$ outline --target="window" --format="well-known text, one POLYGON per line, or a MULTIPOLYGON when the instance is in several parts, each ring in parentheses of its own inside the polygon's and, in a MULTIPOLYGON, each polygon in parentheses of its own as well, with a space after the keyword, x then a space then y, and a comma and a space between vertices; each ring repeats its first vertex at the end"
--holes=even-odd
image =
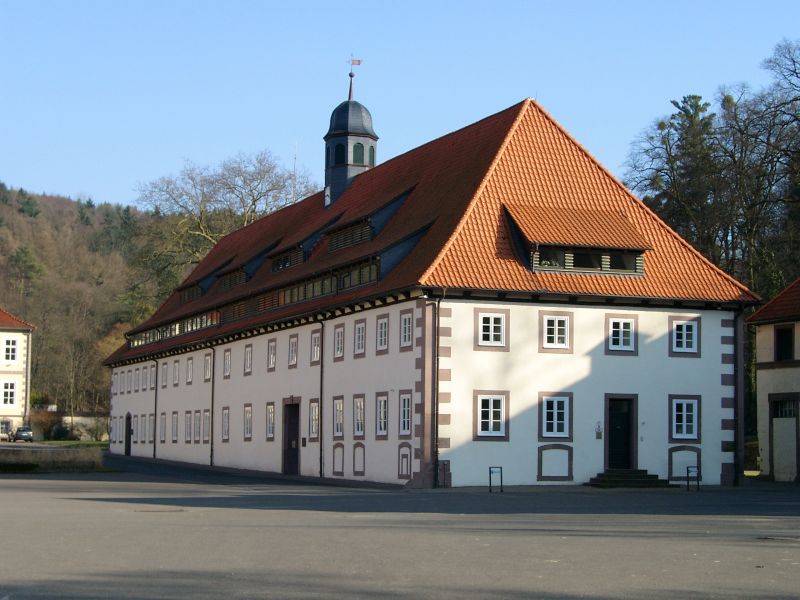
POLYGON ((12 339, 7 339, 5 342, 5 361, 15 361, 17 358, 17 341, 12 339))
POLYGON ((118 376, 117 372, 112 375, 112 383, 111 385, 112 395, 116 395, 117 393, 117 389, 118 381, 117 383, 118 376))
POLYGON ((191 443, 192 439, 192 415, 191 411, 186 411, 185 414, 184 433, 185 431, 185 443, 191 443))
POLYGON ((783 361, 790 361, 794 359, 794 325, 774 326, 775 343, 774 350, 774 359, 776 362, 783 361))
POLYGON ((775 418, 795 418, 797 415, 797 402, 790 398, 775 400, 771 402, 773 411, 772 416, 775 418))
POLYGON ((506 309, 489 311, 491 310, 474 308, 475 335, 473 349, 477 350, 508 351, 508 338, 510 311, 506 309))
POLYGON ((131 369, 130 368, 127 372, 127 389, 128 393, 132 393, 133 379, 133 373, 131 369))
POLYGON ((160 443, 165 443, 166 439, 166 413, 161 413, 159 423, 159 435, 160 443))
POLYGON ((365 410, 364 395, 360 396, 354 396, 353 401, 353 422, 354 426, 353 435, 354 439, 364 439, 365 421, 365 410))
POLYGON ((600 272, 606 274, 632 274, 641 275, 644 271, 644 259, 643 252, 639 250, 611 250, 591 248, 571 248, 548 246, 537 246, 532 253, 532 266, 534 270, 553 271, 600 272))
POLYGON ((321 340, 320 330, 319 332, 318 330, 311 333, 311 337, 310 344, 311 348, 310 355, 310 361, 311 365, 319 364, 320 360, 321 340))
POLYGON ((543 396, 540 400, 542 413, 541 432, 541 437, 548 438, 565 438, 570 436, 570 397, 565 396, 543 396))
POLYGON ((333 426, 333 438, 343 438, 343 424, 344 420, 343 415, 343 397, 334 397, 333 426))
POLYGON ((365 320, 358 320, 355 322, 354 333, 354 348, 353 352, 355 357, 360 357, 364 356, 365 352, 366 328, 366 324, 365 320))
POLYGON ((376 354, 384 354, 388 352, 389 321, 389 315, 382 315, 377 317, 376 324, 376 354))
POLYGON ((478 395, 478 428, 477 435, 481 437, 505 437, 506 433, 505 412, 505 398, 500 395, 478 395))
POLYGON ((223 378, 230 378, 231 370, 231 349, 224 349, 223 368, 223 378))
POLYGON ((298 335, 291 335, 289 339, 288 350, 288 364, 289 368, 294 368, 297 366, 298 352, 298 335))
POLYGON ((138 415, 134 415, 132 419, 132 431, 131 431, 133 443, 138 443, 138 434, 139 436, 138 427, 138 415))
POLYGON ((669 317, 669 325, 671 333, 671 340, 670 344, 669 355, 674 357, 683 356, 700 357, 700 318, 687 319, 680 317, 669 317))
POLYGON ((364 146, 360 143, 356 143, 353 147, 353 163, 356 165, 364 165, 364 146))
POLYGON ((413 327, 412 323, 413 315, 413 310, 411 310, 401 312, 400 319, 400 343, 399 343, 401 351, 411 349, 413 342, 413 327))
POLYGON ((399 395, 399 436, 411 436, 411 404, 412 396, 410 392, 403 392, 401 391, 399 395))
POLYGON ((276 367, 276 361, 277 339, 269 339, 267 347, 267 367, 268 371, 274 371, 276 367))
POLYGON ((671 408, 671 441, 682 440, 700 440, 700 396, 688 397, 682 397, 670 396, 671 408))
POLYGON ((150 388, 151 390, 155 390, 156 386, 156 367, 154 364, 150 366, 150 388))
POLYGON ((178 439, 178 412, 172 412, 171 419, 171 437, 172 443, 177 443, 178 439))
POLYGON ((638 317, 635 315, 613 314, 605 314, 605 332, 606 336, 605 353, 611 355, 619 355, 634 356, 638 353, 637 346, 637 325, 638 317))
POLYGON ((135 368, 134 372, 133 381, 133 391, 138 393, 139 389, 140 377, 140 372, 139 368, 135 368))
POLYGON ((193 357, 188 357, 186 364, 186 384, 191 386, 193 379, 193 357))
POLYGON ((143 414, 140 417, 140 443, 146 443, 147 439, 147 427, 148 423, 147 419, 147 415, 143 414))
POLYGON ((374 146, 370 146, 369 151, 369 165, 372 167, 376 166, 375 165, 376 156, 375 152, 375 148, 374 146))
POLYGON ((345 164, 346 160, 346 152, 344 144, 336 144, 334 151, 334 165, 340 165, 345 164))
POLYGON ((180 364, 179 360, 173 360, 173 375, 172 382, 173 386, 179 386, 180 370, 180 364))
POLYGON ((268 402, 266 405, 266 440, 273 440, 275 435, 275 406, 274 402, 268 402))
POLYGON ((204 381, 210 381, 212 374, 212 355, 209 353, 204 355, 204 381))
POLYGON ((141 378, 140 387, 141 391, 146 391, 148 387, 148 374, 149 370, 147 366, 143 366, 141 370, 141 378))
POLYGON ((319 437, 319 403, 318 399, 311 399, 309 406, 309 435, 310 441, 318 441, 319 437))
POLYGON ((161 387, 166 389, 168 377, 168 365, 165 361, 163 364, 162 362, 161 375, 161 387))
POLYGON ((201 413, 198 409, 194 413, 194 443, 200 443, 201 439, 201 413))
POLYGON ((16 394, 16 384, 13 382, 5 382, 3 385, 3 405, 10 405, 15 404, 16 394))
POLYGON ((229 407, 223 407, 222 412, 222 426, 221 437, 223 442, 228 442, 230 434, 230 411, 229 407))
POLYGON ((252 438, 252 404, 244 404, 244 440, 249 442, 252 438))
POLYGON ((388 394, 378 394, 376 397, 376 439, 386 439, 388 436, 388 394))
POLYGON ((244 375, 250 375, 252 372, 252 344, 246 344, 244 350, 244 362, 243 371, 244 375))
POLYGON ((550 312, 540 311, 540 317, 539 352, 572 353, 572 335, 571 328, 572 312, 550 312))
POLYGON ((202 435, 204 443, 209 443, 210 437, 210 426, 211 428, 210 410, 206 408, 203 412, 203 416, 202 435))
POLYGON ((344 325, 339 325, 334 328, 334 361, 343 360, 344 354, 344 325))

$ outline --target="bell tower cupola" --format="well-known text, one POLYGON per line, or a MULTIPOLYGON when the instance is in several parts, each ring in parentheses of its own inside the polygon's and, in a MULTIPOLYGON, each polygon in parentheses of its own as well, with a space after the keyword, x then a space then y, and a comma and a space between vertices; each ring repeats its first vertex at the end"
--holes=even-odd
MULTIPOLYGON (((376 149, 378 137, 373 130, 371 113, 363 105, 353 99, 353 86, 354 72, 349 72, 350 82, 348 99, 337 106, 331 114, 329 130, 324 137, 325 145, 325 206, 330 205, 345 191, 354 177, 376 165, 376 149)), ((352 61, 353 65, 361 62, 352 61)))

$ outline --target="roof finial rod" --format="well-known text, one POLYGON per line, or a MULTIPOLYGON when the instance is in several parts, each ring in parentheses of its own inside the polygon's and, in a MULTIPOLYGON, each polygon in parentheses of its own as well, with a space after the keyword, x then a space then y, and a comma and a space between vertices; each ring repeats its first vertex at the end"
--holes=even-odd
POLYGON ((350 79, 348 101, 353 101, 353 80, 355 76, 353 71, 353 67, 356 66, 361 65, 361 59, 354 59, 351 53, 350 64, 350 71, 349 75, 350 79))

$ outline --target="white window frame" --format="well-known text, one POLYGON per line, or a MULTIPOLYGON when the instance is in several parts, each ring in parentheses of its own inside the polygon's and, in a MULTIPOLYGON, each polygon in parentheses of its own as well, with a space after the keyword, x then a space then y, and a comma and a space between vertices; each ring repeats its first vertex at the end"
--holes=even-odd
POLYGON ((210 440, 211 418, 209 409, 204 409, 202 419, 203 420, 202 427, 202 439, 204 443, 208 443, 210 440))
POLYGON ((275 436, 275 406, 274 402, 270 402, 266 404, 266 440, 273 440, 275 436))
POLYGON ((4 382, 3 387, 3 405, 12 405, 16 403, 16 386, 15 382, 4 382))
POLYGON ((140 370, 138 367, 134 369, 133 382, 133 390, 134 392, 138 392, 140 387, 140 370))
POLYGON ((381 317, 376 320, 376 351, 384 351, 388 350, 388 343, 389 345, 388 337, 389 321, 388 317, 381 317))
POLYGON ((210 381, 212 374, 212 356, 210 353, 204 355, 204 381, 210 381))
POLYGON ((188 357, 186 363, 186 384, 191 385, 193 381, 193 357, 188 357))
POLYGON ((128 369, 127 374, 127 390, 129 394, 132 393, 133 379, 133 373, 132 369, 128 369))
POLYGON ((194 413, 194 443, 200 443, 201 439, 201 411, 197 409, 194 413))
POLYGON ((694 354, 698 352, 698 337, 699 329, 697 321, 693 320, 673 320, 672 336, 672 351, 675 353, 694 354), (691 345, 686 345, 687 329, 691 330, 691 345))
POLYGON ((173 386, 178 386, 180 378, 180 360, 173 360, 173 375, 172 382, 173 386))
POLYGON ((344 355, 344 338, 345 332, 344 327, 339 327, 334 329, 334 358, 342 358, 344 355))
POLYGON ((400 348, 406 348, 412 346, 413 340, 413 313, 409 312, 410 313, 401 313, 400 318, 400 325, 399 329, 400 339, 400 348))
POLYGON ((192 416, 192 411, 185 411, 184 418, 184 427, 185 431, 184 440, 185 443, 192 443, 192 429, 193 425, 192 416))
POLYGON ((156 366, 157 365, 154 364, 150 365, 150 384, 149 386, 152 391, 156 388, 156 366))
POLYGON ((356 321, 354 328, 354 345, 353 352, 354 356, 364 355, 366 351, 366 321, 356 321))
POLYGON ((376 436, 387 436, 389 425, 388 421, 389 417, 388 394, 381 394, 377 396, 376 409, 376 436))
POLYGON ((168 377, 168 364, 166 361, 161 364, 161 387, 166 389, 168 377))
POLYGON ((225 349, 223 356, 223 377, 230 377, 231 373, 231 349, 225 349))
POLYGON ((114 373, 112 377, 112 383, 111 387, 112 391, 112 395, 117 395, 118 389, 118 373, 114 373))
POLYGON ((311 348, 310 359, 311 363, 315 363, 319 362, 320 358, 320 348, 321 336, 320 331, 315 331, 311 333, 311 348))
POLYGON ((635 326, 635 320, 631 318, 609 318, 609 328, 608 349, 613 351, 630 352, 635 352, 635 337, 636 333, 635 326), (624 343, 625 325, 629 327, 628 331, 629 335, 628 345, 624 343), (616 344, 614 339, 616 333, 619 339, 616 344))
POLYGON ((552 395, 542 396, 542 429, 541 436, 549 438, 565 438, 569 437, 570 427, 570 400, 568 396, 552 395), (558 431, 558 424, 562 425, 563 431, 558 431), (559 419, 559 413, 561 413, 561 419, 559 419))
POLYGON ((569 316, 553 315, 545 315, 543 318, 543 324, 544 328, 542 342, 543 348, 558 349, 569 349, 570 332, 569 330, 570 324, 570 320, 569 316), (563 342, 558 341, 561 335, 558 331, 563 323, 563 342), (550 331, 552 328, 552 341, 548 341, 551 336, 550 331))
POLYGON ((298 356, 298 335, 293 335, 289 337, 288 352, 288 366, 293 367, 297 366, 298 356))
POLYGON ((230 437, 230 411, 229 407, 223 407, 222 411, 222 415, 221 422, 222 420, 221 438, 223 442, 229 441, 230 437))
POLYGON ((480 437, 499 437, 501 438, 506 436, 506 416, 505 411, 506 397, 500 394, 481 394, 477 396, 477 408, 478 412, 477 419, 477 435, 480 437), (484 401, 490 402, 488 419, 484 419, 484 401), (499 403, 499 419, 496 418, 496 403, 499 403), (499 430, 494 430, 494 424, 499 421, 499 430), (483 430, 484 421, 489 425, 489 429, 483 430))
POLYGON ((17 361, 17 340, 13 339, 5 339, 5 350, 4 355, 6 361, 17 361))
POLYGON ((267 350, 267 366, 268 370, 274 370, 276 367, 277 343, 277 339, 272 339, 268 341, 267 350))
POLYGON ((671 405, 671 430, 673 439, 688 440, 697 440, 699 437, 698 425, 699 407, 699 400, 695 398, 679 398, 672 398, 671 405), (691 419, 692 433, 686 433, 686 427, 687 423, 686 418, 687 413, 686 408, 692 406, 691 415, 691 419), (679 413, 682 417, 682 423, 679 425, 684 429, 680 433, 678 419, 679 413))
POLYGON ((244 374, 248 375, 252 373, 252 349, 253 351, 252 344, 246 344, 244 350, 244 374))
POLYGON ((162 412, 160 415, 159 424, 159 437, 160 443, 165 443, 166 439, 166 413, 162 412))
POLYGON ((403 436, 411 435, 412 417, 412 394, 407 392, 399 393, 399 434, 403 436))
POLYGON ((492 312, 479 312, 479 334, 478 345, 484 346, 505 347, 506 332, 505 314, 492 312), (496 339, 496 333, 495 329, 499 326, 499 340, 496 339))
POLYGON ((319 437, 319 402, 314 401, 309 404, 309 437, 316 439, 319 437))
POLYGON ((248 441, 252 439, 252 434, 253 430, 252 425, 252 405, 248 404, 244 406, 243 414, 243 418, 244 436, 245 441, 248 441))
POLYGON ((363 438, 365 433, 365 399, 363 395, 359 396, 354 396, 353 401, 353 427, 354 425, 353 433, 354 437, 358 437, 363 438))
POLYGON ((343 408, 344 402, 343 398, 339 397, 334 400, 334 412, 333 410, 334 422, 333 433, 334 437, 342 437, 344 433, 343 422, 344 424, 344 412, 343 408))
POLYGON ((172 443, 177 443, 178 439, 178 413, 173 410, 171 418, 171 435, 172 443))

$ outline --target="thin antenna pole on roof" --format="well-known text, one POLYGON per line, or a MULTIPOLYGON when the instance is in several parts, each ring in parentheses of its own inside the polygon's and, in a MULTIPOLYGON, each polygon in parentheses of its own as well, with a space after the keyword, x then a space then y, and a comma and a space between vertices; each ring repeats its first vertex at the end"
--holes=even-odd
POLYGON ((350 70, 349 75, 350 79, 348 99, 349 101, 353 101, 353 80, 355 76, 353 69, 354 66, 360 66, 363 60, 353 58, 353 55, 351 53, 350 62, 350 70))

